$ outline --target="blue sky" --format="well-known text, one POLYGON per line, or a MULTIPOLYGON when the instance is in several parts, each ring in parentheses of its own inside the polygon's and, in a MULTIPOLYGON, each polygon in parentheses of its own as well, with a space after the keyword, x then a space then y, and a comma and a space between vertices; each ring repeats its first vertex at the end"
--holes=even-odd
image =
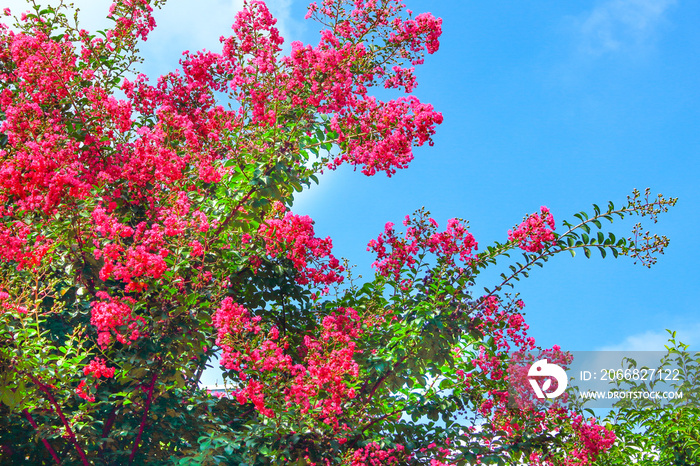
MULTIPOLYGON (((700 4, 686 0, 518 1, 492 1, 486 2, 405 0, 415 13, 427 11, 443 18, 441 49, 420 68, 417 96, 443 113, 445 122, 438 128, 434 146, 417 149, 412 166, 389 179, 382 175, 369 178, 347 167, 322 176, 321 184, 300 195, 293 210, 315 218, 317 234, 333 238, 336 254, 358 265, 357 272, 368 276, 373 258, 365 249, 368 241, 378 235, 386 221, 396 222, 424 205, 443 226, 451 216, 470 220, 471 230, 482 247, 506 238, 507 230, 544 204, 551 209, 558 224, 594 203, 623 202, 634 187, 680 198, 678 205, 653 228, 671 238, 671 244, 657 265, 648 270, 624 258, 619 260, 564 256, 555 258, 516 286, 524 302, 531 335, 543 346, 558 344, 569 350, 621 349, 663 350, 666 328, 678 330, 680 339, 697 348, 700 344, 698 219, 699 215, 700 81, 700 4)), ((228 33, 240 1, 206 0, 172 0, 155 14, 159 26, 142 49, 146 60, 142 68, 151 78, 175 68, 182 50, 218 49, 218 36, 228 33)), ((317 43, 318 26, 303 20, 306 3, 293 0, 268 1, 285 39, 317 43)), ((75 1, 84 10, 85 28, 105 27, 101 19, 110 1, 75 1)), ((4 1, 16 14, 27 8, 21 0, 4 1)), ((615 230, 627 234, 629 224, 615 230)), ((485 276, 482 286, 493 283, 485 276)))
POLYGON ((559 222, 593 203, 622 202, 635 186, 680 198, 678 205, 655 226, 672 240, 666 255, 650 270, 624 259, 610 260, 557 257, 516 286, 525 303, 531 333, 543 347, 558 344, 570 350, 619 349, 663 349, 666 328, 678 330, 680 338, 696 346, 700 341, 696 232, 698 213, 698 82, 699 5, 686 2, 617 0, 604 2, 409 2, 414 12, 429 11, 444 19, 441 50, 423 65, 416 94, 444 113, 445 121, 436 134, 435 147, 418 149, 413 166, 389 179, 366 179, 350 170, 327 176, 325 185, 302 199, 297 209, 315 218, 319 232, 333 236, 337 250, 367 271, 372 259, 362 246, 389 220, 398 223, 405 214, 425 205, 443 225, 448 217, 468 218, 473 233, 482 246, 505 238, 507 230, 541 205, 548 205, 559 222))
MULTIPOLYGON (((420 70, 417 95, 444 113, 445 121, 436 134, 435 146, 418 149, 413 166, 389 179, 383 177, 367 178, 348 169, 327 176, 319 187, 301 198, 296 210, 312 215, 320 233, 333 236, 336 249, 368 273, 372 258, 362 247, 380 231, 385 221, 399 223, 403 216, 425 205, 443 225, 450 216, 469 219, 473 233, 483 246, 505 238, 507 230, 541 205, 548 205, 559 222, 593 203, 622 202, 633 188, 650 188, 681 200, 655 227, 671 238, 671 245, 656 266, 648 270, 625 259, 611 260, 557 257, 516 286, 525 302, 530 332, 543 347, 558 344, 569 350, 620 349, 664 349, 667 328, 678 330, 680 338, 696 347, 700 340, 696 232, 698 213, 698 97, 699 7, 689 2, 617 0, 605 2, 409 2, 415 12, 430 11, 444 20, 441 48, 420 70)), ((617 231, 628 233, 629 224, 617 231)))

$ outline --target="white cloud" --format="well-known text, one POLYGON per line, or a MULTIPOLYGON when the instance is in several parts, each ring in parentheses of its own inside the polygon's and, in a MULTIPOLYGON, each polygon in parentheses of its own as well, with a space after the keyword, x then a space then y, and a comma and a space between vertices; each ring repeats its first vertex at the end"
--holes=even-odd
MULTIPOLYGON (((666 330, 660 331, 654 331, 650 330, 645 332, 628 336, 621 342, 599 348, 600 351, 665 351, 665 347, 668 343, 670 335, 666 330)), ((696 348, 700 343, 700 322, 699 324, 689 325, 680 330, 676 331, 676 341, 684 343, 691 346, 690 350, 697 350, 696 348)))
POLYGON ((608 0, 574 20, 574 25, 579 41, 578 45, 581 52, 589 55, 598 56, 608 53, 623 52, 639 52, 652 43, 659 27, 665 20, 665 15, 669 8, 675 4, 677 0, 608 0))

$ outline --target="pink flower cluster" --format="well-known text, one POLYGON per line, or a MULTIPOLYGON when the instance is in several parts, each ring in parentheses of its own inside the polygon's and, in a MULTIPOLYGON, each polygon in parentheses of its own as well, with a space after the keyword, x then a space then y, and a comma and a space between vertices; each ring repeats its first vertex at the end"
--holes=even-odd
MULTIPOLYGON (((478 249, 478 244, 471 233, 468 232, 466 227, 457 219, 449 219, 447 223, 447 227, 445 231, 440 233, 435 233, 428 239, 429 251, 441 257, 446 257, 450 262, 454 256, 458 254, 461 261, 466 263, 472 259, 472 251, 478 249)), ((436 228, 438 223, 435 223, 436 228)))
MULTIPOLYGON (((256 335, 261 331, 259 324, 261 317, 251 317, 250 313, 246 308, 227 297, 222 302, 220 306, 212 317, 212 322, 214 326, 218 331, 216 342, 222 349, 222 353, 220 364, 228 369, 233 369, 240 370, 240 363, 241 353, 233 346, 229 343, 232 339, 227 337, 232 336, 245 335, 249 333, 256 335)), ((240 338, 232 338, 236 341, 240 338)))
POLYGON ((355 390, 348 383, 359 375, 359 367, 353 357, 358 351, 355 340, 360 336, 362 322, 354 308, 340 308, 323 319, 320 338, 315 339, 308 335, 303 339, 306 352, 305 366, 296 366, 293 371, 295 377, 294 382, 286 392, 285 400, 289 403, 293 402, 301 406, 301 413, 307 413, 312 409, 320 412, 319 417, 326 423, 338 428, 338 419, 343 415, 343 405, 356 396, 355 390))
MULTIPOLYGON (((430 459, 430 466, 456 466, 455 463, 450 462, 448 459, 452 454, 449 448, 440 447, 436 442, 432 442, 426 446, 428 447, 421 448, 419 451, 424 454, 428 453, 432 453, 434 457, 430 459)), ((444 441, 444 445, 449 446, 451 442, 450 438, 446 438, 444 441)))
POLYGON ((432 145, 431 137, 435 132, 435 126, 443 122, 442 114, 434 111, 432 105, 422 103, 414 96, 400 98, 387 102, 379 102, 373 97, 367 97, 356 104, 351 113, 335 115, 331 121, 331 128, 339 134, 338 140, 345 149, 344 153, 337 157, 329 167, 334 168, 345 162, 363 166, 362 171, 367 176, 373 175, 383 170, 389 177, 398 169, 406 168, 413 158, 412 145, 420 146, 427 142, 432 145))
POLYGON ((506 352, 511 350, 511 345, 515 345, 518 351, 528 351, 535 348, 535 339, 527 336, 527 331, 529 327, 520 311, 524 306, 523 300, 518 300, 507 306, 502 306, 500 300, 495 296, 488 296, 484 301, 480 309, 474 316, 479 322, 478 328, 485 334, 492 335, 497 348, 506 352))
POLYGON ((591 419, 586 422, 580 415, 573 418, 572 428, 577 435, 580 445, 572 451, 571 456, 565 463, 566 466, 581 465, 593 465, 599 454, 608 450, 612 447, 616 440, 615 433, 602 426, 595 423, 595 419, 591 419))
POLYGON ((418 239, 414 236, 413 231, 407 231, 403 239, 397 236, 392 222, 386 222, 384 233, 380 234, 376 240, 371 240, 368 244, 367 250, 377 254, 377 259, 372 265, 380 275, 387 277, 392 276, 394 280, 399 281, 402 270, 406 267, 411 267, 417 262, 415 258, 419 250, 418 239))
POLYGON ((87 401, 91 402, 95 402, 95 397, 91 394, 88 386, 85 380, 81 380, 76 390, 76 394, 81 398, 87 401))
MULTIPOLYGON (((96 380, 102 377, 109 378, 114 377, 115 372, 115 368, 109 368, 107 367, 103 358, 95 358, 83 369, 83 373, 87 376, 92 375, 96 380)), ((90 388, 86 381, 82 379, 75 391, 78 396, 83 399, 90 402, 95 402, 95 397, 90 393, 90 388)), ((95 387, 99 385, 99 381, 97 381, 95 387)))
POLYGON ((268 417, 274 417, 279 414, 276 410, 296 410, 302 415, 312 415, 336 430, 340 428, 338 421, 343 412, 344 403, 355 397, 355 391, 348 382, 359 375, 359 367, 353 357, 358 351, 355 340, 360 336, 363 322, 353 308, 340 308, 323 319, 319 337, 305 335, 303 341, 303 363, 295 365, 291 356, 287 352, 290 346, 280 337, 278 328, 272 327, 266 335, 261 330, 260 317, 251 317, 250 312, 226 297, 213 317, 213 324, 218 330, 217 344, 222 348, 221 364, 226 368, 237 371, 244 386, 233 394, 239 403, 252 403, 259 412, 268 417))
POLYGON ((402 445, 397 445, 393 448, 384 449, 377 442, 371 442, 364 447, 354 451, 351 458, 350 466, 386 466, 399 464, 401 460, 405 458, 407 453, 402 445))
POLYGON ((103 348, 109 345, 112 341, 113 335, 120 343, 129 345, 132 342, 143 336, 143 329, 146 323, 143 317, 134 315, 132 307, 136 302, 132 298, 126 297, 120 299, 111 297, 105 292, 97 292, 97 297, 102 300, 92 302, 91 316, 91 322, 96 328, 98 332, 98 344, 103 348))
POLYGON ((91 375, 95 378, 105 377, 106 378, 112 378, 115 373, 115 367, 109 368, 107 367, 103 358, 95 358, 83 369, 84 375, 91 375))
POLYGON ((584 466, 595 465, 600 454, 610 450, 616 441, 616 437, 615 433, 602 426, 596 424, 594 419, 590 419, 586 422, 581 415, 576 414, 571 416, 567 420, 571 425, 575 434, 575 438, 571 440, 570 448, 565 457, 555 465, 551 460, 543 458, 539 452, 535 452, 530 455, 531 464, 538 466, 584 466))
POLYGON ((148 35, 155 27, 155 21, 152 15, 153 10, 148 0, 122 0, 112 3, 109 9, 109 17, 113 17, 117 12, 117 27, 113 30, 109 30, 106 39, 108 43, 107 47, 114 46, 109 42, 116 41, 124 35, 128 34, 132 34, 144 41, 146 40, 148 35))
POLYGON ((546 245, 546 243, 550 243, 555 240, 555 235, 553 232, 555 229, 555 223, 552 215, 547 207, 542 206, 540 214, 534 213, 529 216, 514 230, 508 230, 508 240, 517 243, 520 248, 529 252, 537 252, 543 249, 546 245))
MULTIPOLYGON (((318 104, 320 112, 333 112, 330 128, 336 133, 343 152, 328 165, 332 169, 345 162, 363 166, 362 172, 370 176, 382 170, 390 176, 399 168, 405 168, 412 158, 412 146, 418 146, 431 141, 435 126, 442 122, 442 115, 434 111, 432 106, 420 103, 415 97, 401 98, 383 103, 367 95, 367 87, 381 80, 386 88, 403 87, 406 92, 411 92, 416 85, 413 68, 404 68, 394 63, 406 60, 414 64, 422 63, 423 52, 434 53, 439 45, 438 38, 441 33, 441 21, 428 14, 419 15, 416 19, 402 20, 399 15, 403 5, 397 1, 355 1, 352 8, 347 8, 336 0, 325 0, 321 6, 311 4, 307 17, 313 17, 323 24, 329 24, 327 16, 333 18, 334 29, 322 31, 322 40, 317 48, 303 47, 298 43, 294 44, 290 63, 294 68, 293 77, 303 83, 312 83, 312 90, 316 91, 310 102, 318 104), (373 54, 378 54, 375 63, 387 64, 358 73, 357 64, 369 59, 373 54), (371 53, 365 45, 376 39, 383 40, 386 45, 371 53), (318 80, 317 74, 326 77, 318 80)), ((301 99, 292 97, 293 103, 304 104, 301 99)), ((305 88, 289 82, 288 88, 305 88)))
MULTIPOLYGON (((134 228, 117 220, 117 216, 101 206, 97 207, 92 211, 94 255, 95 259, 104 259, 104 264, 99 272, 101 280, 115 279, 124 281, 127 291, 138 291, 145 288, 145 280, 160 279, 168 269, 166 259, 171 253, 167 243, 168 237, 185 237, 193 231, 205 233, 210 229, 209 218, 199 209, 193 211, 186 192, 181 192, 170 195, 172 205, 154 209, 153 216, 159 218, 160 222, 155 221, 149 222, 141 221, 134 228)), ((191 248, 191 255, 196 257, 204 254, 204 247, 199 241, 194 240, 187 243, 191 248)))
POLYGON ((299 274, 296 279, 299 284, 329 285, 335 283, 341 283, 344 278, 341 274, 344 270, 337 259, 331 254, 332 242, 330 237, 323 239, 315 237, 312 218, 305 216, 300 216, 287 212, 283 214, 284 206, 280 203, 276 203, 275 210, 278 217, 270 219, 265 223, 261 225, 258 232, 265 242, 265 247, 268 254, 274 257, 285 257, 291 261, 299 274))
POLYGON ((17 270, 21 270, 38 266, 51 247, 53 242, 41 235, 37 235, 33 241, 30 236, 32 232, 30 227, 22 222, 15 222, 9 226, 0 224, 0 259, 7 262, 15 262, 17 270))
POLYGON ((416 218, 406 217, 403 223, 407 228, 403 238, 399 237, 396 233, 392 222, 388 222, 383 233, 375 240, 371 240, 368 244, 367 250, 377 254, 377 259, 372 265, 380 275, 399 281, 402 269, 414 267, 417 262, 416 258, 421 250, 427 250, 446 264, 454 265, 454 257, 458 255, 461 262, 468 263, 473 259, 472 252, 479 247, 476 241, 459 219, 449 219, 445 232, 437 232, 438 223, 433 219, 421 214, 416 218))

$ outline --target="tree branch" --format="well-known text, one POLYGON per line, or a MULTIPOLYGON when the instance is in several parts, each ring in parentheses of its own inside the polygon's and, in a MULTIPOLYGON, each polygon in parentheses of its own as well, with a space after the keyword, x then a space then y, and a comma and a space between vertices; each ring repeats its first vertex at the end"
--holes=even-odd
POLYGON ((56 413, 58 415, 66 429, 66 433, 67 433, 71 442, 74 446, 84 465, 89 466, 89 462, 84 451, 79 444, 75 435, 71 428, 69 423, 48 386, 29 373, 26 374, 37 387, 45 394, 56 413))
MULTIPOLYGON (((47 439, 41 439, 46 449, 52 457, 57 465, 60 466, 61 462, 52 446, 49 443, 47 439)), ((25 416, 34 429, 38 431, 38 426, 27 409, 22 412, 26 415, 25 416)))
POLYGON ((153 398, 153 391, 157 377, 159 368, 158 370, 157 368, 152 377, 148 388, 148 392, 143 414, 136 440, 135 441, 131 453, 129 457, 129 464, 132 464, 140 443, 147 419, 148 412, 153 398))

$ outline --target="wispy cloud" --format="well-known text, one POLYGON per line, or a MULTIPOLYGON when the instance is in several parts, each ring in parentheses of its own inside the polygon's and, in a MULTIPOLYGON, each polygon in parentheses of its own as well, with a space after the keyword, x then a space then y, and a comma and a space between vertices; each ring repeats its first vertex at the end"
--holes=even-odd
MULTIPOLYGON (((618 343, 599 348, 600 351, 665 351, 665 347, 668 343, 670 335, 666 330, 660 331, 650 331, 645 332, 628 336, 623 340, 618 343)), ((690 345, 690 350, 697 351, 697 347, 700 346, 700 322, 693 325, 684 326, 684 328, 676 331, 676 341, 690 345)))
POLYGON ((638 53, 652 44, 657 35, 659 27, 664 23, 667 11, 675 4, 677 0, 608 0, 589 11, 574 19, 573 23, 578 40, 579 51, 587 55, 598 56, 609 53, 626 52, 638 53))

